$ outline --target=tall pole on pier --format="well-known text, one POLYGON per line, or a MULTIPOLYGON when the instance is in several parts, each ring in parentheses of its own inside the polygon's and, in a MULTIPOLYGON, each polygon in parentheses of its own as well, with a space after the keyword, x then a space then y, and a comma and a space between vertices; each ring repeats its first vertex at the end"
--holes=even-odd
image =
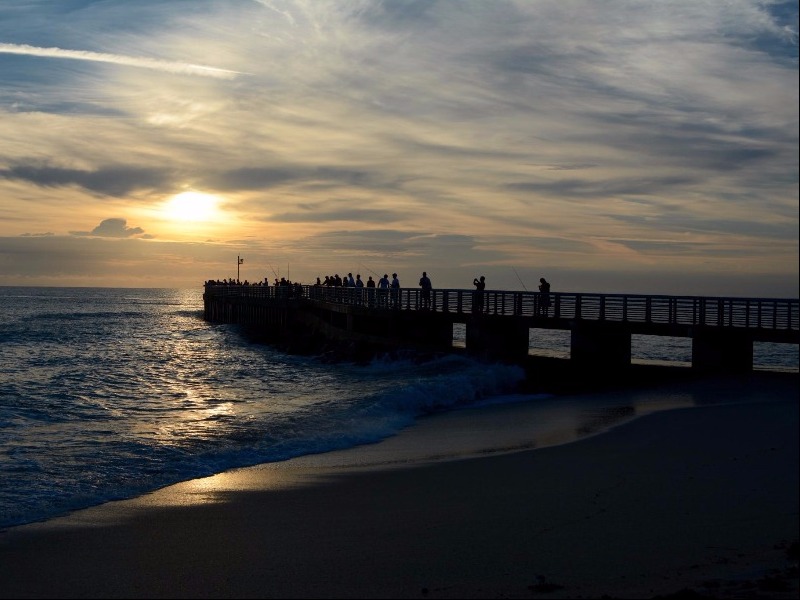
POLYGON ((239 283, 240 279, 239 280, 240 272, 240 266, 243 262, 243 258, 239 256, 237 256, 237 283, 239 283))

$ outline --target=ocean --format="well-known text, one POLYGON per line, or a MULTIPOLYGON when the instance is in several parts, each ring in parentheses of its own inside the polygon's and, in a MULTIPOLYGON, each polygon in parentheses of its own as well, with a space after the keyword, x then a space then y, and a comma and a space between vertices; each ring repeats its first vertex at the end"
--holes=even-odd
MULTIPOLYGON (((0 529, 46 519, 109 501, 134 497, 174 483, 242 467, 359 446, 390 438, 427 416, 459 410, 524 402, 540 409, 529 446, 546 445, 546 439, 564 441, 553 430, 562 415, 582 410, 573 400, 514 393, 524 374, 517 366, 479 363, 459 353, 428 359, 377 359, 368 365, 330 364, 311 357, 288 355, 249 340, 236 325, 206 323, 202 318, 202 287, 184 290, 156 289, 0 287, 0 529)), ((639 336, 633 342, 633 361, 689 365, 691 340, 639 336)), ((798 372, 797 345, 756 344, 756 369, 798 372)), ((531 333, 530 352, 550 356, 568 356, 569 334, 536 330, 531 333)), ((651 396, 653 409, 687 405, 687 400, 651 396)), ((605 411, 619 401, 606 394, 601 402, 605 411)), ((463 331, 454 328, 454 346, 463 345, 463 331)))

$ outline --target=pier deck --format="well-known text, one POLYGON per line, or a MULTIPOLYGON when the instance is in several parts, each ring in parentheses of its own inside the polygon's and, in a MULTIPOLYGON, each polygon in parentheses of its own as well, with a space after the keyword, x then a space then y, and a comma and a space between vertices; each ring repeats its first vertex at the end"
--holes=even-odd
POLYGON ((420 289, 381 290, 372 288, 338 288, 296 285, 287 287, 207 283, 204 296, 205 320, 248 324, 291 335, 309 331, 327 338, 388 345, 410 345, 443 350, 452 348, 454 323, 466 325, 466 348, 470 353, 506 360, 519 360, 528 355, 529 329, 558 329, 571 331, 570 358, 577 363, 607 366, 630 365, 631 336, 636 334, 692 338, 692 367, 708 370, 752 370, 753 342, 800 343, 799 301, 795 299, 572 293, 549 293, 495 290, 440 289, 431 291, 430 304, 424 305, 420 289))

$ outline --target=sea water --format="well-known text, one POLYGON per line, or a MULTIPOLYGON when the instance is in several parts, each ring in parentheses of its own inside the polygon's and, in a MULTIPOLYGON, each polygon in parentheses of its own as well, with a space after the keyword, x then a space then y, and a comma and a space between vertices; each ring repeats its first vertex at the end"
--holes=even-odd
MULTIPOLYGON (((311 357, 287 355, 268 346, 252 343, 236 325, 206 323, 202 318, 202 290, 0 287, 0 528, 41 520, 107 501, 132 497, 170 484, 234 468, 358 446, 394 436, 422 416, 490 404, 525 401, 552 403, 552 398, 511 395, 524 374, 518 366, 479 363, 456 352, 421 362, 412 356, 405 359, 377 359, 368 365, 330 364, 311 357)), ((635 360, 687 362, 684 340, 635 339, 635 360)), ((797 346, 773 345, 758 350, 756 361, 763 368, 797 370, 797 346)), ((532 331, 530 352, 559 356, 569 351, 562 332, 532 331)), ((464 344, 456 327, 453 345, 464 344)))

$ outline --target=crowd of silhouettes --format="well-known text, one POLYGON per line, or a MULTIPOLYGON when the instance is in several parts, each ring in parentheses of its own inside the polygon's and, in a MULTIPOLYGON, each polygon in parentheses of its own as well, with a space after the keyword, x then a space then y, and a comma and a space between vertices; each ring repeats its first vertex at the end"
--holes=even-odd
MULTIPOLYGON (((340 302, 382 307, 401 308, 401 287, 397 272, 392 274, 392 278, 386 273, 376 282, 371 275, 364 281, 359 273, 348 272, 346 276, 341 276, 337 273, 324 276, 324 280, 318 277, 308 293, 311 297, 330 298, 340 302), (320 288, 334 288, 333 292, 314 292, 320 288)), ((272 287, 276 288, 276 295, 284 295, 288 297, 300 297, 304 295, 304 288, 302 284, 283 277, 275 277, 272 287)), ((472 309, 475 314, 485 312, 486 277, 482 275, 473 279, 474 287, 472 309)), ((550 284, 543 276, 539 281, 539 297, 537 303, 537 314, 548 316, 551 302, 550 293, 550 284)), ((433 289, 432 281, 424 270, 418 284, 420 288, 419 307, 424 310, 430 309, 432 305, 431 293, 433 289)), ((268 278, 254 283, 230 278, 219 280, 208 280, 204 284, 211 285, 271 286, 268 278)))

